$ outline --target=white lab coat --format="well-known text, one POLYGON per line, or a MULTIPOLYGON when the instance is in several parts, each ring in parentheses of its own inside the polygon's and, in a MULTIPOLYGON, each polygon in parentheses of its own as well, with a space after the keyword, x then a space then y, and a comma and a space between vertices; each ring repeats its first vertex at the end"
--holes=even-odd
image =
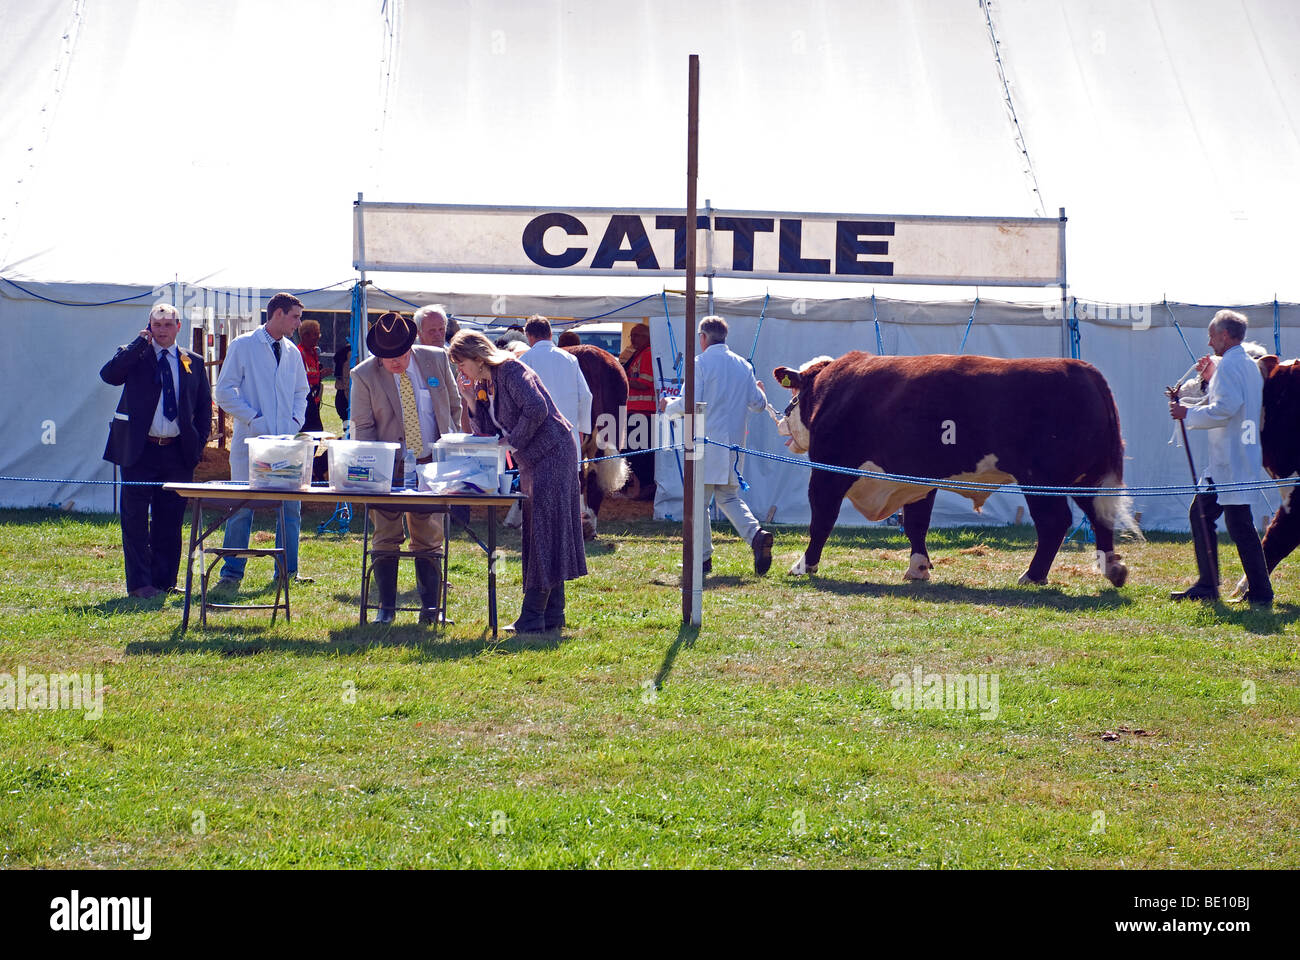
MULTIPOLYGON (((1188 408, 1185 422, 1187 429, 1208 429, 1209 459, 1205 474, 1218 484, 1255 481, 1262 478, 1262 452, 1259 440, 1263 379, 1256 364, 1238 344, 1223 354, 1210 381, 1205 402, 1188 408)), ((1256 495, 1253 490, 1219 491, 1218 500, 1221 505, 1253 504, 1256 495)))
POLYGON ((552 341, 542 340, 521 355, 520 360, 534 370, 550 395, 559 413, 569 422, 574 440, 581 458, 581 441, 578 433, 588 434, 592 433, 591 418, 592 395, 575 356, 557 347, 552 341))
MULTIPOLYGON (((745 445, 748 414, 766 409, 767 401, 747 360, 729 350, 726 344, 713 344, 696 358, 695 399, 707 404, 705 415, 705 434, 716 443, 745 445)), ((722 446, 711 443, 706 445, 703 461, 703 483, 725 485, 738 483, 735 472, 736 454, 722 446)), ((678 397, 670 402, 665 412, 670 418, 684 415, 684 398, 678 397)), ((744 458, 741 453, 738 466, 743 470, 744 458)))
POLYGON ((248 449, 245 439, 249 437, 298 433, 305 420, 308 383, 301 353, 287 337, 281 339, 281 358, 277 367, 270 337, 263 326, 252 332, 239 336, 229 345, 214 394, 217 405, 231 414, 233 423, 230 451, 231 480, 242 481, 248 480, 248 449))

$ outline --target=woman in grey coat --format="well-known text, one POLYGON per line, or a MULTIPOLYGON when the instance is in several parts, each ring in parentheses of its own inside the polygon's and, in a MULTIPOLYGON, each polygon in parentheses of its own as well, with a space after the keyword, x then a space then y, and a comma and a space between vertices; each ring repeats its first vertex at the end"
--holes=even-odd
POLYGON ((537 374, 507 352, 496 348, 480 332, 460 331, 448 345, 450 359, 460 367, 459 385, 473 423, 481 434, 500 434, 512 450, 520 471, 521 488, 527 499, 523 502, 522 553, 524 596, 520 617, 506 629, 519 633, 558 630, 565 626, 565 581, 587 575, 582 532, 578 464, 569 422, 559 413, 537 374))

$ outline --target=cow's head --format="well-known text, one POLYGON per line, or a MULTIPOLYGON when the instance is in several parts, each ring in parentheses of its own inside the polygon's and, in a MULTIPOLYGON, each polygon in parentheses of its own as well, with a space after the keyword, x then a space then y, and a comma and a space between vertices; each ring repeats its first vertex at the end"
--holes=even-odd
POLYGON ((810 392, 817 375, 833 358, 822 356, 806 362, 796 370, 782 366, 774 369, 773 374, 778 384, 792 391, 793 397, 783 412, 782 419, 778 426, 778 433, 789 438, 788 445, 792 452, 801 454, 808 452, 810 445, 810 434, 808 425, 811 418, 811 411, 800 409, 802 398, 810 392))
POLYGON ((1276 356, 1268 355, 1256 361, 1264 378, 1262 422, 1260 428, 1260 440, 1264 466, 1273 477, 1286 477, 1300 470, 1300 414, 1300 361, 1294 360, 1280 362, 1276 356))

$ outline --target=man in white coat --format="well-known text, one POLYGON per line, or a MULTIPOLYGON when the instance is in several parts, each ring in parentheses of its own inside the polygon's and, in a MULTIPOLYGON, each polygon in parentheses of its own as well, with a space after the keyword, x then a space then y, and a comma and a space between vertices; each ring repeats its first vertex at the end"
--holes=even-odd
MULTIPOLYGON (((705 503, 712 498, 753 551, 755 572, 761 576, 770 569, 773 535, 763 529, 739 494, 739 485, 733 464, 737 456, 721 444, 744 445, 748 413, 766 410, 767 402, 762 383, 756 379, 748 362, 726 346, 728 327, 722 316, 707 316, 699 323, 699 354, 696 359, 695 393, 697 402, 706 403, 705 432, 714 443, 707 444, 702 460, 705 503)), ((679 396, 670 403, 661 400, 661 408, 670 416, 682 416, 684 399, 679 396)), ((703 567, 705 573, 711 572, 712 540, 711 525, 707 525, 703 567)))
MULTIPOLYGON (((308 384, 302 356, 288 337, 298 328, 303 310, 302 302, 288 293, 278 293, 268 301, 266 322, 256 330, 238 337, 229 345, 215 390, 215 400, 234 419, 230 450, 231 480, 248 482, 249 456, 245 438, 267 435, 295 434, 301 430, 305 419, 308 384)), ((302 583, 309 579, 297 576, 301 501, 285 501, 285 531, 276 528, 276 545, 285 549, 288 575, 302 583)), ((227 521, 223 545, 228 548, 247 549, 252 528, 252 510, 243 508, 227 521)), ((246 558, 226 558, 217 588, 236 589, 244 574, 246 558)))
POLYGON ((548 319, 539 315, 528 318, 523 330, 531 347, 518 358, 537 373, 560 414, 569 422, 580 461, 583 436, 592 433, 591 418, 592 395, 575 356, 556 346, 552 340, 552 329, 548 319))
POLYGON ((1220 359, 1216 367, 1206 359, 1200 364, 1202 376, 1211 378, 1204 403, 1188 407, 1173 399, 1170 403, 1171 418, 1185 421, 1186 428, 1209 430, 1209 462, 1202 479, 1205 491, 1196 496, 1189 514, 1199 574, 1197 582, 1188 589, 1170 594, 1174 600, 1194 599, 1215 600, 1219 598, 1218 546, 1215 525, 1222 514, 1247 576, 1248 589, 1243 599, 1253 607, 1270 608, 1274 599, 1268 568, 1250 509, 1252 490, 1232 490, 1216 493, 1215 484, 1251 482, 1261 479, 1262 453, 1259 442, 1263 381, 1258 368, 1241 347, 1248 326, 1246 317, 1232 310, 1219 310, 1208 327, 1209 346, 1220 359))

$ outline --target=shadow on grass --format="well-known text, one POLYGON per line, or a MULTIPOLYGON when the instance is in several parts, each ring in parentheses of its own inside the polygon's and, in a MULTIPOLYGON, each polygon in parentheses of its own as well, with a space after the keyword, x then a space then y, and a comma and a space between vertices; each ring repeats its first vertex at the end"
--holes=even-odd
POLYGON ((1275 603, 1273 609, 1268 611, 1256 610, 1234 604, 1230 605, 1221 602, 1213 606, 1215 614, 1222 621, 1237 626, 1247 632, 1259 635, 1275 635, 1282 634, 1286 625, 1295 621, 1300 614, 1300 606, 1288 603, 1284 604, 1275 603))
POLYGON ((262 624, 225 624, 207 631, 194 627, 185 634, 177 626, 168 639, 159 641, 138 641, 127 644, 124 652, 129 656, 164 656, 180 654, 213 653, 224 658, 255 656, 267 652, 292 654, 302 656, 358 656, 375 647, 401 648, 413 652, 421 662, 447 661, 472 657, 485 653, 502 654, 558 649, 567 639, 561 631, 505 637, 492 641, 486 628, 475 638, 449 638, 431 628, 412 621, 391 626, 372 624, 358 625, 332 630, 324 641, 267 634, 269 622, 262 624))
POLYGON ((850 596, 879 597, 919 600, 940 604, 951 602, 982 604, 1004 607, 1047 607, 1060 610, 1097 610, 1116 609, 1132 605, 1133 598, 1115 588, 1104 588, 1094 595, 1078 595, 1066 593, 1055 587, 974 587, 962 584, 916 581, 894 584, 843 580, 814 575, 806 580, 807 590, 850 596))
POLYGON ((654 680, 654 689, 661 689, 675 662, 676 657, 683 646, 689 647, 693 646, 699 634, 700 628, 688 625, 681 625, 677 637, 667 650, 660 668, 654 680))

